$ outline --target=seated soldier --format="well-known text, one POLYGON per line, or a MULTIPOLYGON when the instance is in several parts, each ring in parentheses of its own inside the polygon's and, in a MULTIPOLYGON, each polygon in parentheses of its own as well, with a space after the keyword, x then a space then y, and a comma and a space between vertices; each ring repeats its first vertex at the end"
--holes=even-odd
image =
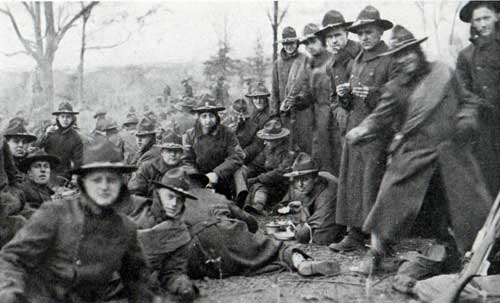
POLYGON ((259 214, 264 214, 266 206, 270 206, 269 202, 276 201, 280 201, 286 193, 288 186, 287 178, 282 175, 290 169, 293 160, 293 155, 288 149, 288 143, 289 129, 283 128, 279 118, 273 118, 265 124, 264 128, 256 134, 259 139, 264 140, 265 148, 247 168, 245 165, 246 170, 247 184, 250 189, 250 193, 246 200, 245 210, 252 213, 259 214))
POLYGON ((107 139, 116 146, 117 146, 121 153, 124 159, 125 156, 125 143, 124 141, 119 134, 118 124, 113 120, 107 120, 107 122, 103 129, 105 133, 107 139))
POLYGON ((337 191, 337 178, 329 173, 325 172, 320 173, 313 159, 307 153, 300 153, 293 163, 291 172, 283 175, 289 177, 291 185, 287 194, 283 199, 282 203, 287 203, 292 213, 291 218, 295 225, 295 238, 301 243, 329 244, 337 240, 343 236, 344 231, 344 227, 335 224, 336 197, 337 191))
POLYGON ((9 151, 13 158, 16 171, 16 180, 11 180, 16 183, 24 181, 24 175, 19 169, 20 164, 25 158, 28 152, 28 146, 31 142, 35 142, 37 139, 37 137, 31 134, 27 133, 24 125, 24 121, 20 118, 14 118, 9 121, 7 128, 4 133, 4 137, 9 151))
POLYGON ((159 154, 159 150, 153 146, 156 144, 156 126, 155 122, 146 117, 144 117, 137 126, 137 131, 135 135, 137 144, 137 150, 135 154, 128 159, 128 164, 139 166, 143 163, 150 161, 157 157, 159 154))
POLYGON ((56 156, 49 155, 43 151, 39 150, 31 154, 21 163, 20 168, 22 172, 26 174, 27 177, 24 182, 19 185, 20 199, 25 204, 23 214, 29 217, 35 209, 38 209, 43 202, 51 200, 51 196, 55 193, 49 186, 51 168, 59 164, 59 160, 56 156))
POLYGON ((161 178, 167 171, 180 165, 183 152, 182 139, 173 133, 171 133, 164 138, 160 145, 158 145, 161 150, 160 157, 158 157, 152 161, 142 164, 137 171, 132 177, 128 183, 128 187, 131 194, 147 197, 152 197, 153 189, 151 181, 159 181, 161 178))
POLYGON ((237 207, 223 196, 205 188, 208 178, 202 174, 194 173, 191 168, 182 167, 168 171, 159 182, 155 182, 156 188, 152 204, 144 209, 141 216, 136 217, 135 221, 140 230, 139 235, 147 257, 153 264, 153 268, 158 271, 159 280, 163 287, 185 297, 194 297, 197 289, 186 277, 186 272, 190 278, 221 278, 233 275, 246 275, 266 272, 279 269, 285 265, 297 270, 299 274, 306 276, 320 274, 328 275, 339 272, 339 264, 331 261, 314 261, 300 250, 256 232, 258 228, 257 222, 254 218, 237 207))

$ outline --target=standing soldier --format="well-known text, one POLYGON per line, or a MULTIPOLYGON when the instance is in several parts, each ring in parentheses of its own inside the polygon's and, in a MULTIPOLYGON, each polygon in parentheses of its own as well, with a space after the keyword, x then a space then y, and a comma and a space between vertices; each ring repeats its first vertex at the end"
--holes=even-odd
POLYGON ((348 110, 341 105, 338 101, 337 94, 337 86, 348 82, 350 74, 349 62, 351 63, 361 50, 360 44, 352 40, 348 39, 348 28, 353 22, 345 22, 344 17, 338 11, 332 10, 325 14, 323 21, 323 28, 315 34, 319 36, 324 36, 328 48, 334 55, 332 60, 327 69, 327 73, 330 79, 330 101, 337 126, 339 127, 340 137, 343 138, 345 134, 347 125, 347 118, 348 110))
POLYGON ((459 119, 457 128, 466 143, 469 138, 473 139, 473 153, 478 161, 492 196, 496 196, 500 188, 500 75, 498 71, 500 67, 500 32, 498 28, 498 14, 500 10, 500 3, 496 1, 470 1, 460 10, 460 20, 471 24, 471 44, 460 52, 457 60, 456 73, 459 83, 459 91, 462 103, 461 110, 458 115, 459 119))
POLYGON ((56 181, 56 185, 71 179, 71 174, 67 172, 72 168, 80 166, 82 161, 83 146, 82 139, 73 126, 76 120, 76 115, 80 113, 73 111, 72 104, 64 102, 59 105, 59 109, 51 114, 56 115, 56 124, 49 127, 46 131, 46 133, 38 144, 39 147, 44 149, 46 153, 58 157, 60 160, 60 164, 54 170, 54 176, 59 176, 64 178, 56 181))
POLYGON ((193 97, 193 91, 192 87, 189 83, 189 78, 186 78, 181 81, 182 86, 183 84, 184 90, 183 97, 193 97))
MULTIPOLYGON (((362 226, 376 199, 380 183, 384 173, 386 159, 385 148, 391 137, 390 126, 382 131, 378 137, 361 147, 354 147, 344 143, 339 178, 339 185, 336 218, 337 223, 348 227, 348 234, 341 242, 330 245, 331 249, 335 251, 347 251, 364 248, 364 235, 361 231, 362 226)), ((367 6, 360 13, 357 19, 348 30, 357 34, 363 49, 353 62, 351 76, 349 82, 336 89, 340 102, 345 104, 349 111, 347 126, 348 131, 361 123, 378 104, 382 86, 396 75, 396 69, 391 58, 378 56, 388 50, 388 46, 381 39, 384 31, 392 28, 393 24, 389 21, 380 18, 379 11, 372 6, 367 6)))

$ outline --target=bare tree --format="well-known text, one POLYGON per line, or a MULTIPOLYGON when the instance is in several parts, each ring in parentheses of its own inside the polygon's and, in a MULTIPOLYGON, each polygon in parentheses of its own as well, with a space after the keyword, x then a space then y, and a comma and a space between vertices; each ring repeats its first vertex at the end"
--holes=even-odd
POLYGON ((277 60, 278 56, 278 33, 279 27, 284 18, 287 13, 288 9, 288 5, 280 14, 279 11, 279 7, 278 2, 279 1, 275 0, 273 2, 273 12, 272 17, 268 10, 267 15, 267 16, 272 28, 273 34, 273 62, 277 60))
POLYGON ((75 14, 70 14, 66 6, 62 4, 56 14, 53 4, 53 2, 21 2, 24 8, 28 14, 32 22, 33 28, 32 37, 35 39, 28 39, 26 33, 21 32, 17 19, 12 12, 8 4, 4 4, 4 7, 0 9, 0 12, 9 18, 11 25, 24 49, 21 52, 28 55, 34 59, 40 72, 41 98, 42 102, 48 104, 49 110, 53 109, 54 88, 53 69, 53 64, 56 52, 62 39, 75 22, 95 6, 99 2, 92 2, 84 6, 75 14))
POLYGON ((251 76, 252 79, 260 82, 264 82, 268 71, 271 65, 269 58, 266 58, 264 50, 264 46, 262 40, 262 36, 259 34, 256 39, 255 44, 254 51, 254 55, 246 59, 246 66, 247 70, 245 72, 245 76, 251 76))

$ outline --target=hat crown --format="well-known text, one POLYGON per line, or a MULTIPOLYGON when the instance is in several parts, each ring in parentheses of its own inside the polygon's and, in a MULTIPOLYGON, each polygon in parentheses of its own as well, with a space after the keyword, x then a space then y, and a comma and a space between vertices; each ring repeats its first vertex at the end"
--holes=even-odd
POLYGON ((186 180, 187 178, 185 170, 180 167, 179 167, 168 170, 161 179, 160 183, 163 185, 181 189, 184 191, 188 191, 189 189, 189 185, 186 180))
POLYGON ((268 95, 270 94, 268 90, 265 86, 263 82, 258 82, 250 88, 250 94, 249 92, 248 96, 257 96, 268 95))
POLYGON ((95 130, 100 131, 104 131, 107 127, 110 122, 109 120, 105 119, 98 119, 96 123, 95 130))
POLYGON ((4 135, 10 135, 23 134, 27 134, 27 131, 25 127, 25 123, 23 119, 18 117, 15 117, 10 120, 6 129, 4 133, 4 135))
POLYGON ((245 99, 241 99, 241 98, 233 101, 232 108, 235 113, 245 115, 249 113, 248 105, 245 99))
POLYGON ((296 158, 292 165, 292 170, 295 171, 305 171, 316 170, 318 169, 315 162, 309 154, 302 152, 296 157, 296 158))
POLYGON ((313 23, 308 23, 310 24, 306 24, 303 30, 303 36, 310 36, 315 34, 319 29, 318 25, 313 23))
POLYGON ((344 23, 345 23, 345 20, 342 14, 339 12, 335 10, 329 10, 325 15, 322 21, 322 26, 325 27, 329 25, 344 23))
POLYGON ((374 7, 370 5, 368 5, 360 12, 356 20, 356 21, 361 20, 379 20, 381 19, 380 14, 380 12, 374 7))
POLYGON ((122 155, 117 146, 106 140, 99 140, 94 144, 86 145, 83 151, 83 158, 82 165, 88 165, 98 163, 122 163, 123 159, 122 155))
POLYGON ((263 132, 261 133, 268 135, 274 135, 279 134, 281 133, 283 128, 282 124, 279 120, 275 119, 272 119, 267 122, 266 123, 263 128, 263 132))
POLYGON ((182 138, 178 135, 172 132, 169 132, 166 136, 162 136, 162 138, 160 144, 163 145, 174 145, 172 144, 178 145, 182 145, 182 138))
POLYGON ((118 123, 117 125, 116 121, 112 120, 106 120, 105 130, 119 129, 118 128, 118 123))
POLYGON ((416 39, 414 35, 408 30, 404 27, 400 25, 396 25, 393 29, 391 35, 391 46, 393 47, 397 47, 406 43, 416 41, 416 39))
POLYGON ((128 113, 126 117, 125 125, 126 124, 138 124, 139 121, 136 115, 134 114, 136 113, 128 113))
POLYGON ((138 133, 145 132, 154 132, 155 130, 155 124, 152 120, 147 117, 143 117, 145 118, 142 118, 137 126, 137 131, 138 133))
POLYGON ((63 112, 73 112, 73 108, 71 104, 68 102, 63 102, 59 104, 58 111, 63 112))
POLYGON ((295 29, 292 27, 288 26, 284 28, 282 32, 282 39, 298 38, 297 37, 297 35, 295 29))

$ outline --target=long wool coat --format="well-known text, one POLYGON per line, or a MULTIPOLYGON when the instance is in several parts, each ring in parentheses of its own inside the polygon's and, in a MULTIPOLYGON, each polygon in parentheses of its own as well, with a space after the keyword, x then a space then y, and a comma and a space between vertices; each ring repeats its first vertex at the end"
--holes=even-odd
POLYGON ((473 153, 477 159, 487 182, 491 195, 495 197, 500 189, 500 82, 500 29, 497 25, 497 35, 492 37, 479 37, 471 39, 472 44, 468 46, 459 53, 456 69, 456 75, 459 82, 459 91, 462 103, 462 109, 460 115, 471 116, 479 123, 479 133, 472 139, 473 153))
POLYGON ((152 181, 160 181, 163 175, 169 170, 177 166, 170 166, 165 163, 162 157, 158 157, 153 160, 142 164, 141 165, 128 182, 128 188, 131 194, 138 195, 146 197, 152 197, 153 190, 153 186, 152 181))
POLYGON ((152 297, 148 290, 143 274, 148 272, 143 254, 138 242, 135 225, 126 217, 110 209, 100 210, 83 196, 70 198, 42 204, 27 223, 9 243, 5 245, 0 253, 0 279, 2 283, 0 289, 0 301, 7 303, 26 302, 21 299, 39 302, 79 302, 83 300, 95 302, 105 301, 115 274, 119 273, 122 282, 129 295, 129 302, 152 302, 152 297))
POLYGON ((283 48, 280 52, 279 57, 276 61, 273 66, 272 75, 272 85, 270 101, 269 108, 270 106, 270 112, 269 112, 271 116, 279 116, 281 103, 285 99, 286 95, 286 88, 288 84, 289 76, 290 71, 291 67, 297 59, 299 60, 305 56, 305 55, 297 51, 289 56, 283 48))
MULTIPOLYGON (((467 250, 471 247, 475 237, 485 219, 492 201, 484 184, 478 167, 468 148, 457 144, 453 139, 458 101, 456 95, 456 83, 451 80, 453 75, 447 66, 441 63, 434 63, 416 80, 408 80, 401 76, 388 83, 386 92, 382 96, 378 107, 360 125, 368 128, 371 133, 377 133, 397 121, 398 130, 390 146, 392 152, 388 166, 380 187, 380 191, 377 200, 368 217, 364 226, 365 231, 378 233, 383 239, 395 240, 408 233, 421 209, 433 176, 439 175, 440 182, 447 201, 438 201, 437 208, 444 207, 445 221, 450 220, 460 249, 467 250)), ((431 218, 434 222, 443 218, 431 218)))
MULTIPOLYGON (((390 135, 390 128, 376 139, 362 146, 351 146, 344 143, 342 152, 337 203, 336 219, 337 223, 345 226, 361 228, 376 199, 379 188, 385 169, 386 156, 385 151, 390 135)), ((387 56, 383 57, 377 56, 388 49, 387 45, 382 41, 370 51, 362 51, 353 62, 351 76, 349 82, 352 88, 361 84, 370 87, 370 94, 365 99, 352 95, 346 95, 351 105, 347 122, 347 131, 359 125, 363 120, 378 104, 382 86, 396 75, 396 69, 391 58, 387 56)))

